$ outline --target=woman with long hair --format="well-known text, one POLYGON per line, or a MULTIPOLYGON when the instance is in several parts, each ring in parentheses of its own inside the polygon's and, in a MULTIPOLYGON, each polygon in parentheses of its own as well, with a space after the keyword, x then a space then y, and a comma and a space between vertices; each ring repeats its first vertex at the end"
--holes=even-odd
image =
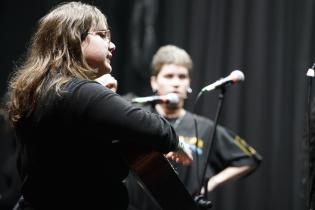
POLYGON ((106 17, 99 9, 94 6, 78 2, 70 2, 61 4, 54 8, 40 20, 36 31, 31 40, 29 48, 24 62, 11 77, 9 84, 10 99, 8 105, 9 116, 16 132, 18 143, 18 167, 23 183, 21 209, 75 209, 79 208, 92 209, 126 209, 128 202, 128 195, 122 181, 127 175, 129 170, 127 165, 121 155, 123 145, 143 146, 164 153, 168 153, 167 157, 186 164, 191 162, 189 155, 182 149, 175 131, 167 121, 158 115, 147 112, 133 106, 105 85, 94 81, 99 77, 110 73, 112 69, 110 62, 115 48, 110 36, 110 32, 106 17))

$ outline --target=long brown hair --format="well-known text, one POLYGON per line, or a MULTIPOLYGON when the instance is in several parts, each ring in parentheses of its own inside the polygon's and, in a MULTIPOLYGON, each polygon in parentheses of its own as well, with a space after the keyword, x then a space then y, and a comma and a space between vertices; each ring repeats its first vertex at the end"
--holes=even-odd
POLYGON ((32 38, 24 62, 13 74, 9 82, 9 86, 10 100, 8 104, 9 117, 14 126, 20 119, 31 114, 39 97, 47 92, 50 88, 55 88, 56 93, 60 94, 62 85, 73 78, 92 79, 96 79, 96 72, 90 68, 83 57, 81 49, 81 44, 91 27, 104 26, 108 27, 106 17, 100 10, 93 6, 79 2, 70 2, 61 4, 54 8, 39 21, 37 29, 32 38))

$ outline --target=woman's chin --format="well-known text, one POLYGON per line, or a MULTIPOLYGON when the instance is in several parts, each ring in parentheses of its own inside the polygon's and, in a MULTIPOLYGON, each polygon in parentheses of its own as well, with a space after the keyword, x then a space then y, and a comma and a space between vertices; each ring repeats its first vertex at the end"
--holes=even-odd
POLYGON ((98 76, 102 76, 102 75, 111 73, 112 69, 110 65, 109 68, 107 65, 105 68, 101 69, 98 70, 98 76))

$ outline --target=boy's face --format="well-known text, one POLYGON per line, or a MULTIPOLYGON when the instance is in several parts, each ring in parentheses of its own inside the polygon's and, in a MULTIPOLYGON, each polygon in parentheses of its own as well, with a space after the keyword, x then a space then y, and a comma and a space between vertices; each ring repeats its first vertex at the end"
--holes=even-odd
POLYGON ((171 93, 176 93, 179 97, 182 102, 187 96, 187 88, 189 88, 190 84, 190 82, 189 73, 187 68, 183 66, 172 64, 166 64, 164 65, 163 65, 158 75, 156 76, 152 76, 151 79, 151 86, 153 90, 156 90, 158 95, 165 95, 171 93))

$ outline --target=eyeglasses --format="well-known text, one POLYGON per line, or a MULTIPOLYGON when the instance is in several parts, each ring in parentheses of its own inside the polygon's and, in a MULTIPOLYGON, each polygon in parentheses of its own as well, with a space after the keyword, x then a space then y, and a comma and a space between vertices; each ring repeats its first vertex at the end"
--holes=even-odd
POLYGON ((105 40, 109 40, 107 41, 111 42, 111 35, 110 30, 98 30, 96 31, 92 31, 87 33, 93 35, 97 35, 99 36, 105 40))

